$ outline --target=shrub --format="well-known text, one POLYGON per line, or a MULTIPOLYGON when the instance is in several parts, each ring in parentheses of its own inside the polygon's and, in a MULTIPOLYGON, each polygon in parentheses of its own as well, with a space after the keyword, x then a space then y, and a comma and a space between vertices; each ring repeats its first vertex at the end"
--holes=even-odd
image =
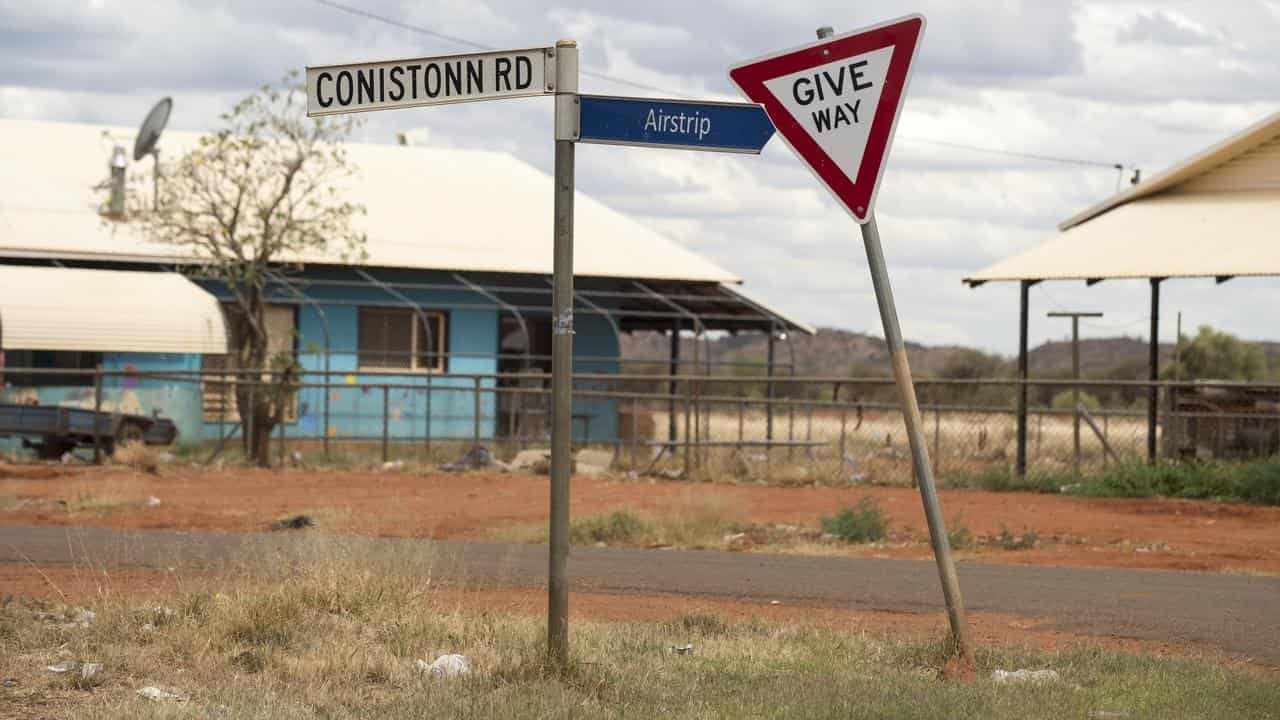
POLYGON ((112 457, 113 461, 119 464, 127 466, 136 471, 154 474, 158 473, 162 451, 153 446, 149 446, 141 442, 126 442, 115 448, 112 457))
POLYGON ((949 523, 948 536, 948 540, 949 544, 952 549, 962 549, 973 545, 973 536, 967 527, 962 524, 962 519, 958 516, 949 523))
POLYGON ((1011 551, 1030 549, 1034 548, 1038 541, 1038 534, 1030 530, 1025 531, 1021 536, 1013 534, 1007 527, 1002 527, 1000 534, 995 539, 995 543, 1004 550, 1011 551))
POLYGON ((635 542, 650 531, 648 524, 636 514, 626 510, 619 510, 605 515, 588 516, 573 522, 571 528, 571 542, 575 544, 615 543, 622 544, 635 542))
POLYGON ((303 620, 302 609, 293 592, 282 589, 271 594, 247 597, 241 602, 233 604, 227 632, 228 638, 234 642, 255 646, 283 647, 289 645, 298 631, 302 628, 303 620))
POLYGON ((683 493, 673 502, 668 511, 654 521, 662 542, 682 546, 696 546, 717 542, 727 534, 739 532, 747 525, 746 512, 741 503, 731 496, 717 492, 699 489, 683 493))
POLYGON ((669 626, 675 633, 693 634, 705 637, 717 636, 726 634, 730 628, 729 624, 717 614, 704 611, 692 611, 684 613, 670 621, 669 626))
MULTIPOLYGON (((1073 399, 1073 391, 1069 389, 1058 392, 1051 398, 1051 407, 1057 410, 1065 410, 1069 411, 1074 408, 1073 399)), ((1079 396, 1079 401, 1090 411, 1096 411, 1101 408, 1101 404, 1098 398, 1087 392, 1081 392, 1079 396)))
POLYGON ((1017 479, 1010 466, 992 466, 975 473, 958 473, 947 476, 944 483, 946 487, 958 489, 977 489, 992 492, 1026 492, 1057 493, 1062 486, 1074 481, 1074 477, 1064 476, 1060 473, 1042 472, 1029 473, 1025 478, 1017 479))
POLYGON ((1280 458, 1272 458, 1265 461, 1243 465, 1237 470, 1233 485, 1233 494, 1242 501, 1255 504, 1280 505, 1280 458))
POLYGON ((861 543, 879 541, 887 535, 887 523, 877 501, 873 498, 865 497, 854 508, 845 508, 835 515, 821 518, 821 527, 824 532, 846 542, 861 543))

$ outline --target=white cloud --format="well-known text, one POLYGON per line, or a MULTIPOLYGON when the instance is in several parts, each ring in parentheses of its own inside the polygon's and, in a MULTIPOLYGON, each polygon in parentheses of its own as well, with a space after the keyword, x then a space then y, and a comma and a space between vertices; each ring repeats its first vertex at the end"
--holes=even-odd
MULTIPOLYGON (((1280 66, 1280 4, 1273 0, 1207 3, 1188 0, 1086 0, 1046 3, 1033 0, 921 0, 929 26, 880 199, 881 230, 907 337, 931 343, 969 343, 1010 353, 1016 343, 1017 289, 1009 284, 966 289, 960 276, 1049 236, 1057 222, 1114 191, 1119 175, 1113 170, 981 153, 930 144, 928 140, 1142 167, 1147 176, 1275 110, 1275 68, 1280 66)), ((0 115, 134 126, 161 94, 175 96, 174 127, 211 128, 219 112, 253 87, 308 64, 467 51, 444 40, 345 14, 313 2, 107 0, 99 2, 0 0, 0 115)), ((578 153, 578 188, 643 220, 743 277, 749 290, 808 322, 880 332, 858 229, 778 139, 759 158, 585 146, 578 153)), ((573 36, 580 43, 584 68, 679 93, 710 97, 737 97, 725 74, 733 62, 810 41, 819 24, 845 30, 904 13, 896 1, 656 0, 625 5, 608 0, 557 0, 553 3, 488 0, 369 0, 362 9, 491 46, 524 47, 573 36)), ((393 143, 396 131, 422 128, 432 144, 506 150, 547 171, 551 166, 551 111, 546 101, 536 99, 368 114, 361 139, 393 143)), ((1252 337, 1276 337, 1268 312, 1237 312, 1236 307, 1273 307, 1280 297, 1272 282, 1237 280, 1222 286, 1190 280, 1166 283, 1164 335, 1171 338, 1176 309, 1184 309, 1190 325, 1206 322, 1252 337)), ((1040 285, 1033 289, 1032 339, 1062 336, 1062 328, 1042 319, 1050 305, 1094 307, 1108 312, 1086 334, 1146 334, 1146 284, 1109 282, 1086 290, 1083 283, 1040 285)), ((595 77, 583 77, 583 91, 645 94, 595 77)))

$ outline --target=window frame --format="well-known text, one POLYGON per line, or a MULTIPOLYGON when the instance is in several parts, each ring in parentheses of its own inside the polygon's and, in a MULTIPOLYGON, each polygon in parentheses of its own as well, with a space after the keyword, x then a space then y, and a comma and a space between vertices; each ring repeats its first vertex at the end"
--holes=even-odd
POLYGON ((359 372, 373 374, 411 374, 415 375, 444 374, 448 373, 448 347, 449 313, 441 310, 419 310, 401 307, 377 306, 359 306, 357 314, 357 367, 359 372), (373 312, 406 316, 410 322, 409 367, 381 365, 366 362, 365 356, 387 356, 391 351, 379 348, 365 348, 360 345, 361 337, 360 331, 366 312, 373 312), (434 363, 428 367, 422 359, 430 352, 422 349, 424 341, 423 322, 432 322, 432 337, 437 348, 434 352, 434 363))

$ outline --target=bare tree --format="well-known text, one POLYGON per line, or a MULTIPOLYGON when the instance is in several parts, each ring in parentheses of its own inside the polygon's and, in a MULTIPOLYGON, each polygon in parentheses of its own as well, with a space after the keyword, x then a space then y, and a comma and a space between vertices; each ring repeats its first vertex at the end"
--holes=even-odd
POLYGON ((349 116, 310 119, 305 116, 305 92, 291 73, 279 85, 262 87, 221 116, 221 129, 200 138, 193 149, 163 164, 155 208, 151 206, 151 178, 137 178, 128 206, 129 223, 138 226, 149 240, 179 247, 193 260, 196 275, 220 283, 233 299, 224 306, 229 327, 230 369, 246 381, 235 384, 245 454, 261 466, 269 465, 269 435, 282 419, 298 378, 298 366, 291 353, 270 357, 265 309, 268 274, 278 267, 312 257, 338 255, 356 262, 363 259, 364 237, 353 229, 352 220, 365 209, 344 200, 339 189, 341 181, 354 173, 341 144, 356 126, 349 116))

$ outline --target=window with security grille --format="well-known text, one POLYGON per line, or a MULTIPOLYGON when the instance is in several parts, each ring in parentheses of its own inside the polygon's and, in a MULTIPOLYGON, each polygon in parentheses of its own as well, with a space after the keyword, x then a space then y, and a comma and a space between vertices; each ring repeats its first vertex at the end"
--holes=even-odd
POLYGON ((402 371, 428 373, 443 373, 447 367, 447 316, 440 312, 420 312, 410 309, 363 307, 358 312, 358 340, 359 366, 362 371, 402 371))

